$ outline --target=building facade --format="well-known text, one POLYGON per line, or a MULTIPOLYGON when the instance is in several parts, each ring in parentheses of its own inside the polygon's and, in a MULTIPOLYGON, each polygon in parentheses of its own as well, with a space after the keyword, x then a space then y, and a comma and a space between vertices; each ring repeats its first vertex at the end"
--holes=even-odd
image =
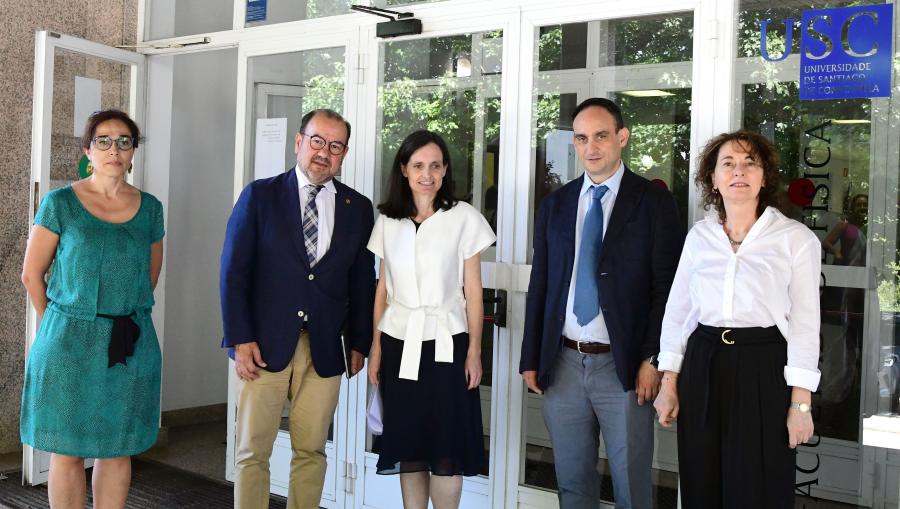
MULTIPOLYGON (((45 33, 47 61, 56 63, 39 127, 32 176, 39 193, 77 178, 71 144, 74 111, 60 109, 76 101, 66 84, 76 76, 101 82, 101 106, 129 109, 141 122, 147 136, 132 179, 159 197, 167 208, 166 262, 154 314, 165 355, 163 407, 172 410, 233 402, 233 380, 218 344, 221 332, 217 291, 218 255, 231 205, 247 182, 294 166, 291 142, 302 112, 319 106, 337 109, 354 125, 341 180, 379 202, 395 150, 405 135, 419 127, 438 131, 447 139, 453 157, 455 194, 480 209, 497 233, 497 243, 482 256, 487 322, 484 333, 482 398, 488 469, 464 483, 464 507, 556 507, 553 451, 541 417, 542 398, 526 390, 517 372, 535 212, 546 195, 580 174, 572 146, 570 113, 581 99, 606 96, 621 104, 632 137, 623 157, 630 168, 673 192, 686 228, 704 216, 693 181, 698 151, 714 134, 744 128, 763 133, 781 152, 786 213, 804 223, 822 239, 822 384, 813 401, 818 440, 799 449, 797 489, 818 499, 869 507, 897 507, 900 454, 890 449, 898 419, 900 276, 898 249, 900 89, 897 85, 897 15, 891 2, 799 0, 606 0, 376 1, 373 5, 413 13, 423 24, 422 34, 379 39, 376 24, 385 20, 349 10, 348 0, 180 0, 143 0, 137 8, 137 57, 83 47, 72 38, 45 33), (59 74, 72 51, 98 64, 59 74), (876 428, 878 440, 867 439, 866 428, 876 428)), ((373 438, 365 430, 365 405, 370 388, 363 376, 344 383, 328 447, 329 465, 323 507, 397 507, 400 499, 397 480, 374 473, 373 438)), ((677 507, 677 463, 674 431, 657 428, 654 474, 657 507, 677 507)), ((290 442, 280 435, 273 459, 273 492, 285 492, 290 442)), ((20 232, 4 270, 16 272, 24 240, 20 232)), ((19 197, 35 187, 19 180, 19 197)), ((24 323, 22 292, 16 322, 24 323)))

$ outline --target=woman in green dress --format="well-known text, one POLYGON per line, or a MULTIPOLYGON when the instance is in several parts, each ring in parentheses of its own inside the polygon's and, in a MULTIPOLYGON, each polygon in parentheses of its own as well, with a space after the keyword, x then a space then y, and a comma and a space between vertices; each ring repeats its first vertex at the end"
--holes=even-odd
POLYGON ((26 249, 22 280, 36 310, 40 325, 26 364, 20 432, 23 443, 50 453, 49 498, 52 509, 84 508, 86 496, 84 458, 95 458, 92 485, 95 508, 124 508, 131 476, 130 456, 143 452, 155 443, 159 421, 161 354, 150 314, 163 256, 163 213, 160 201, 125 182, 140 136, 138 126, 122 111, 107 110, 95 113, 89 118, 82 141, 83 150, 91 162, 92 174, 87 178, 49 193, 42 200, 26 249))

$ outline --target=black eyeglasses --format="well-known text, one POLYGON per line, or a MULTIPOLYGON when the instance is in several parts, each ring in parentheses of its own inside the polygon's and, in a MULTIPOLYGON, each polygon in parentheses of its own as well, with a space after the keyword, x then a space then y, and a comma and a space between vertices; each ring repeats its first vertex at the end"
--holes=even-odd
POLYGON ((300 134, 308 137, 310 147, 314 150, 320 150, 327 145, 329 152, 333 155, 340 155, 344 153, 348 145, 338 141, 328 141, 317 135, 308 135, 302 132, 300 134))
POLYGON ((114 142, 118 149, 123 151, 127 151, 133 148, 133 137, 123 135, 114 139, 109 136, 98 136, 93 138, 92 142, 97 149, 104 151, 109 150, 112 146, 114 142))

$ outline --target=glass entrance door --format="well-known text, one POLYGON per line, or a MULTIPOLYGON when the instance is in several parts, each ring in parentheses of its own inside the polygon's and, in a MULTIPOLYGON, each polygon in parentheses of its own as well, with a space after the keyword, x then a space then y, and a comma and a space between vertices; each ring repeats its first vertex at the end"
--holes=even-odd
MULTIPOLYGON (((51 190, 68 185, 89 175, 91 168, 81 150, 80 137, 88 116, 98 110, 114 108, 129 113, 139 125, 143 125, 144 113, 144 82, 146 59, 143 55, 58 33, 38 31, 35 40, 36 46, 31 179, 33 192, 29 214, 30 224, 44 195, 51 190)), ((24 445, 23 450, 23 472, 25 482, 33 485, 47 482, 49 470, 49 454, 24 445)), ((26 332, 26 354, 33 341, 39 324, 33 305, 28 304, 26 332)), ((137 151, 129 181, 138 187, 142 187, 143 165, 143 151, 137 151)))
POLYGON ((868 399, 874 401, 870 387, 877 386, 863 359, 873 357, 874 340, 881 333, 876 282, 877 275, 889 273, 894 256, 884 257, 885 232, 895 236, 883 219, 895 211, 882 208, 885 176, 898 168, 885 160, 886 151, 878 139, 890 130, 885 99, 845 99, 801 102, 799 90, 800 61, 796 39, 793 48, 786 48, 786 32, 783 20, 810 8, 840 7, 849 3, 812 1, 783 4, 741 1, 737 17, 737 54, 734 62, 733 127, 757 131, 772 140, 780 151, 782 176, 786 184, 782 210, 787 215, 805 224, 822 242, 820 383, 812 398, 816 440, 798 449, 796 481, 799 493, 859 505, 872 504, 873 457, 861 444, 861 418, 868 399), (759 24, 760 19, 776 19, 767 34, 767 51, 772 59, 790 53, 777 62, 761 58, 759 24))
MULTIPOLYGON (((420 129, 427 129, 438 133, 446 140, 450 153, 455 197, 469 203, 482 213, 497 233, 498 229, 500 194, 504 177, 501 161, 501 118, 504 34, 501 29, 377 43, 379 51, 374 186, 373 201, 377 204, 385 199, 387 181, 397 149, 408 134, 420 129)), ((486 317, 482 337, 482 363, 484 374, 479 391, 481 398, 483 438, 486 459, 493 456, 494 391, 497 344, 505 335, 503 329, 506 303, 502 284, 498 262, 498 246, 504 241, 500 240, 481 254, 486 317)), ((363 478, 363 505, 374 507, 398 507, 402 505, 398 476, 376 476, 375 469, 379 447, 378 438, 366 433, 363 478)), ((490 507, 490 482, 492 461, 488 461, 480 475, 465 479, 461 507, 490 507)), ((366 387, 367 401, 374 388, 366 387)))
MULTIPOLYGON (((347 64, 349 56, 357 51, 358 33, 357 29, 334 30, 327 36, 299 39, 295 36, 274 46, 249 43, 240 48, 238 73, 238 132, 236 145, 235 200, 243 188, 253 180, 273 176, 293 169, 296 164, 294 141, 302 115, 313 108, 328 108, 340 112, 354 127, 358 120, 355 109, 356 93, 356 69, 347 64)), ((331 508, 352 504, 353 475, 345 459, 353 446, 348 443, 348 424, 352 410, 348 399, 350 382, 342 377, 339 400, 326 445, 327 468, 320 506, 331 508)), ((270 492, 287 496, 292 452, 289 432, 288 405, 286 401, 281 425, 270 460, 270 492)), ((236 393, 233 364, 229 362, 229 416, 228 423, 227 478, 233 481, 235 399, 236 393)), ((355 137, 351 136, 350 149, 337 178, 346 183, 353 182, 357 161, 354 150, 355 137)))
MULTIPOLYGON (((571 117, 576 105, 589 97, 607 97, 620 105, 631 136, 622 159, 629 169, 673 193, 685 227, 693 216, 689 197, 693 189, 690 180, 694 14, 689 11, 631 17, 595 18, 551 25, 535 14, 533 28, 525 25, 523 35, 533 37, 535 51, 532 57, 534 73, 531 98, 530 191, 527 213, 527 244, 524 248, 522 273, 530 268, 533 225, 538 208, 546 196, 584 173, 575 155, 571 117)), ((514 385, 521 394, 521 422, 517 425, 521 445, 515 474, 518 507, 557 507, 553 446, 543 419, 543 397, 525 388, 517 372, 513 372, 514 385)), ((657 427, 653 467, 654 507, 677 507, 677 459, 674 430, 657 427)), ((597 468, 602 481, 601 498, 611 508, 615 500, 602 437, 597 468)), ((523 308, 514 308, 514 313, 523 313, 523 308)))

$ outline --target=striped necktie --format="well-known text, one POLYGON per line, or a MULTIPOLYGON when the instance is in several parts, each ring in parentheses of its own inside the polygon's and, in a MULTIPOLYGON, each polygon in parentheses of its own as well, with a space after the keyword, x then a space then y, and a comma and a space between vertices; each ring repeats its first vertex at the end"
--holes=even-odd
POLYGON ((316 196, 321 191, 324 186, 310 184, 305 186, 308 191, 308 198, 303 213, 303 231, 304 241, 310 267, 314 266, 317 260, 318 221, 318 211, 316 203, 316 196))

